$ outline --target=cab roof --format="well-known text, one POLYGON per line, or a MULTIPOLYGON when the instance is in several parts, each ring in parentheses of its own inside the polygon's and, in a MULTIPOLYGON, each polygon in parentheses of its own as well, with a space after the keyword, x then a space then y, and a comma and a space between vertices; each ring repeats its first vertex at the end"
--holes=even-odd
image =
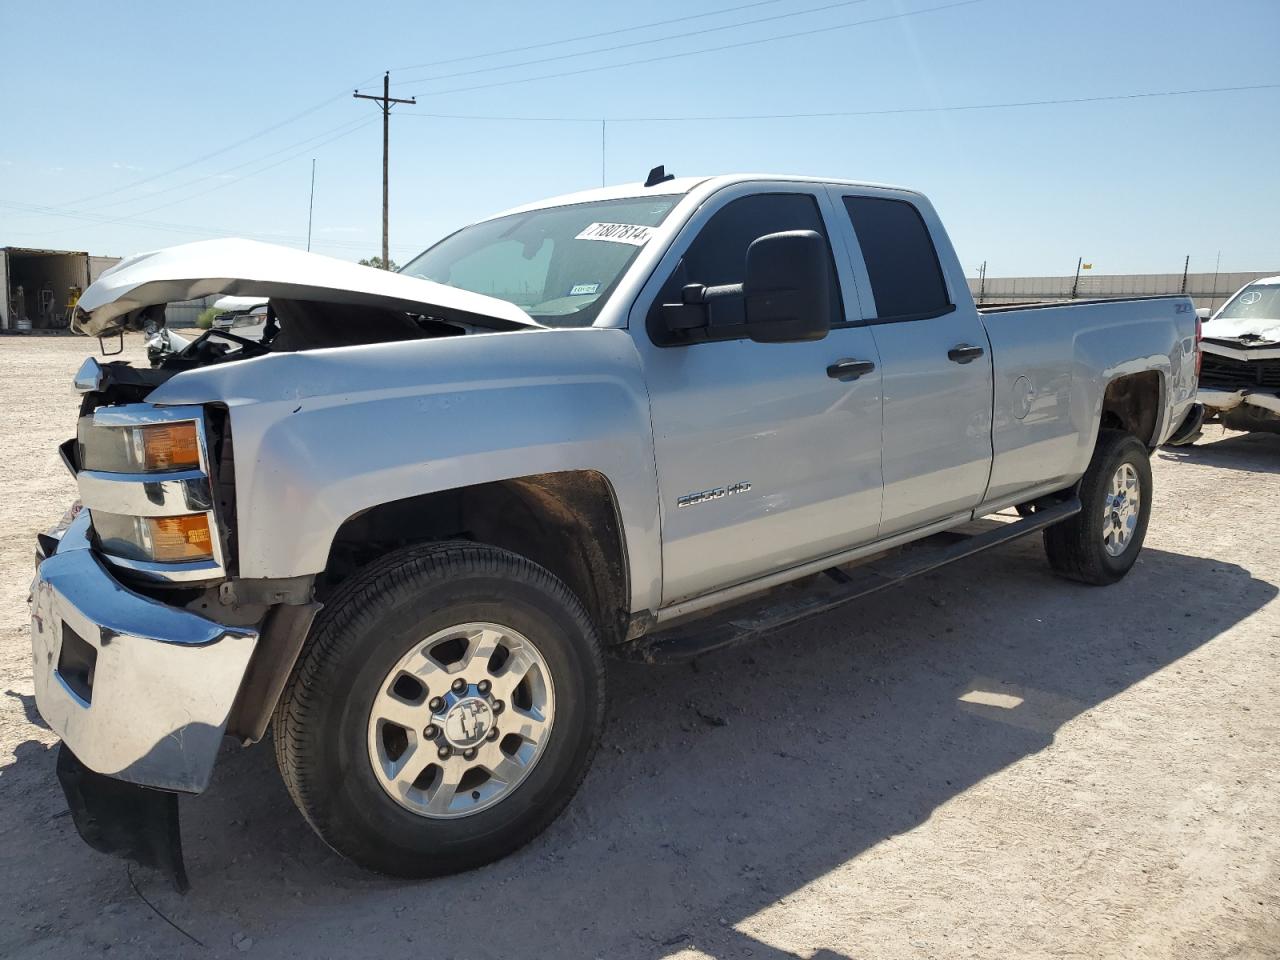
POLYGON ((918 194, 919 192, 895 185, 835 178, 826 178, 771 174, 728 174, 709 177, 679 177, 648 187, 642 182, 632 182, 576 192, 536 201, 505 210, 483 219, 488 220, 539 209, 601 201, 687 194, 702 186, 709 192, 739 183, 756 182, 788 182, 822 184, 886 189, 918 194))

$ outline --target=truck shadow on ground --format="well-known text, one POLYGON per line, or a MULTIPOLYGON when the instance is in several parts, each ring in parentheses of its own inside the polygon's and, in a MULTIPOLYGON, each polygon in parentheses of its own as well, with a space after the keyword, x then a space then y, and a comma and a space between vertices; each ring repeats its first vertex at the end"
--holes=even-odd
POLYGON ((1280 473, 1280 435, 1261 433, 1233 433, 1224 435, 1221 427, 1210 425, 1205 428, 1204 438, 1197 444, 1190 446, 1160 448, 1157 455, 1162 460, 1193 463, 1199 465, 1271 474, 1280 473))
MULTIPOLYGON (((1147 549, 1129 578, 1108 590, 1071 585, 1050 576, 1035 538, 986 554, 747 646, 706 657, 692 666, 646 667, 616 662, 611 669, 612 712, 596 762, 576 800, 545 834, 517 854, 482 870, 424 883, 396 882, 362 872, 330 852, 296 814, 277 776, 269 745, 224 754, 209 792, 183 804, 183 830, 193 891, 180 898, 155 875, 135 870, 140 888, 172 921, 221 953, 252 937, 254 954, 401 957, 602 957, 657 959, 691 946, 714 957, 792 957, 736 928, 742 921, 878 844, 925 821, 936 808, 996 772, 1051 745, 1062 724, 1179 660, 1271 601, 1278 589, 1234 564, 1147 549)), ((15 915, 53 911, 46 858, 74 866, 59 883, 60 931, 19 929, 6 954, 54 935, 86 950, 109 942, 96 926, 105 910, 125 911, 147 952, 165 956, 209 956, 150 914, 130 890, 123 865, 81 847, 53 784, 52 751, 34 741, 18 751, 25 827, 9 830, 8 869, 31 874, 15 915)))

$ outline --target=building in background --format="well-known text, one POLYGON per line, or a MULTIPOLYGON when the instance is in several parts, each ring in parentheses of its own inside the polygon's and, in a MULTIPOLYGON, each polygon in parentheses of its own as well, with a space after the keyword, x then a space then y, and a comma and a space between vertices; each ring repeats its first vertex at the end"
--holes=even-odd
POLYGON ((0 247, 0 332, 18 332, 67 329, 72 310, 81 292, 105 270, 120 261, 118 257, 92 256, 86 252, 45 250, 14 247, 0 247))

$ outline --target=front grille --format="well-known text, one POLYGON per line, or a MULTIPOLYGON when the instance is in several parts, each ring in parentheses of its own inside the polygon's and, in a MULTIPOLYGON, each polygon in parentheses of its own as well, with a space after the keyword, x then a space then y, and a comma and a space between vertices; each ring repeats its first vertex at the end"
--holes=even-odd
POLYGON ((1280 389, 1280 358, 1245 361, 1204 351, 1203 356, 1200 385, 1234 390, 1261 387, 1280 389))

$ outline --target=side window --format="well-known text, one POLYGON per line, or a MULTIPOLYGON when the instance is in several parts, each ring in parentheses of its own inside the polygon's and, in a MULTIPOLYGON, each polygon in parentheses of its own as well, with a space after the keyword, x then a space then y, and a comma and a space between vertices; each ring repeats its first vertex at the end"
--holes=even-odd
POLYGON ((929 232, 918 210, 909 202, 885 198, 846 196, 843 201, 863 255, 876 305, 878 322, 923 319, 947 313, 954 309, 949 300, 940 264, 929 232))
MULTIPOLYGON (((754 194, 731 201, 713 215, 701 229, 661 291, 647 317, 647 325, 652 339, 661 346, 710 340, 738 339, 744 336, 739 323, 674 334, 667 330, 661 318, 661 303, 679 302, 681 288, 690 282, 711 286, 743 283, 747 249, 758 237, 789 230, 812 230, 826 238, 827 234, 816 199, 812 195, 800 193, 754 194)), ((843 307, 834 264, 828 242, 828 275, 831 292, 832 326, 844 322, 843 307)))

